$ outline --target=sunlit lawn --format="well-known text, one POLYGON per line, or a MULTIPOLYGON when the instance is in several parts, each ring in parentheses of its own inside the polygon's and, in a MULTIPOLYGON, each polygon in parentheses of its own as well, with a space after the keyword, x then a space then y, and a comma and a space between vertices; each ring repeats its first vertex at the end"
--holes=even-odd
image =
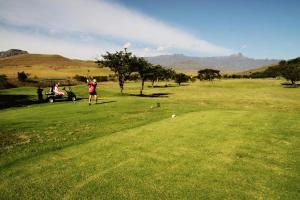
MULTIPOLYGON (((0 199, 62 199, 85 199, 89 198, 100 199, 300 199, 300 88, 283 88, 280 84, 281 80, 223 80, 213 82, 198 82, 183 86, 154 88, 146 87, 145 95, 164 94, 158 98, 131 96, 139 93, 139 83, 127 83, 124 95, 119 94, 118 83, 108 83, 100 84, 98 91, 101 97, 100 104, 88 106, 87 99, 82 99, 76 103, 68 102, 37 104, 21 107, 14 107, 0 110, 0 137, 1 141, 0 182, 0 199), (171 114, 176 114, 176 118, 171 118, 171 114)), ((35 88, 19 88, 7 90, 2 90, 0 94, 18 94, 35 95, 35 88)), ((73 87, 78 97, 86 97, 86 85, 73 87)), ((159 83, 162 87, 165 83, 159 83)))

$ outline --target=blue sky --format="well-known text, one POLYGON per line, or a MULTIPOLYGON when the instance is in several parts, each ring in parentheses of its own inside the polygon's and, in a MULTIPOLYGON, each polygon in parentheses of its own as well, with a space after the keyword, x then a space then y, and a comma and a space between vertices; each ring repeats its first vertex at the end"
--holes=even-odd
POLYGON ((10 48, 20 48, 35 53, 55 53, 64 55, 69 57, 89 59, 97 57, 107 51, 120 50, 125 46, 139 56, 149 56, 178 53, 194 56, 219 56, 228 55, 240 52, 249 57, 256 58, 272 58, 287 59, 300 56, 300 5, 300 1, 292 0, 254 0, 250 1, 240 0, 197 0, 176 1, 166 0, 162 1, 154 0, 150 1, 132 0, 57 0, 47 1, 29 0, 25 1, 19 0, 0 0, 0 37, 5 39, 0 44, 0 50, 6 50, 10 48))
POLYGON ((290 58, 300 56, 300 0, 201 0, 179 1, 166 0, 162 1, 156 0, 149 1, 129 0, 118 0, 123 4, 141 11, 149 16, 153 16, 175 26, 182 27, 190 32, 216 44, 230 48, 243 53, 246 55, 257 58, 290 58))

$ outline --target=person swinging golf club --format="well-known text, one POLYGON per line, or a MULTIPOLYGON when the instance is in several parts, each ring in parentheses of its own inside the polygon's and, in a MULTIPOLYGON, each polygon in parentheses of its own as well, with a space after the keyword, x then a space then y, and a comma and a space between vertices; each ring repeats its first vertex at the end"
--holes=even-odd
POLYGON ((97 83, 96 79, 93 79, 93 81, 89 81, 87 78, 87 83, 89 87, 89 105, 91 105, 91 100, 93 96, 97 105, 97 96, 96 89, 97 83))

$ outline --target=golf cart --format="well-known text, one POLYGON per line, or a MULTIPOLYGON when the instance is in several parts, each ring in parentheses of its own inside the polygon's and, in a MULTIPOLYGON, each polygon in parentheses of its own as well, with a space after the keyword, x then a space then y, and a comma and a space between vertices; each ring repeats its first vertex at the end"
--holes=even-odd
POLYGON ((65 91, 65 95, 58 95, 56 94, 52 91, 46 93, 47 98, 46 99, 47 102, 53 103, 55 101, 71 101, 75 102, 76 100, 76 96, 74 92, 72 91, 70 87, 69 86, 67 91, 65 88, 61 89, 65 91))

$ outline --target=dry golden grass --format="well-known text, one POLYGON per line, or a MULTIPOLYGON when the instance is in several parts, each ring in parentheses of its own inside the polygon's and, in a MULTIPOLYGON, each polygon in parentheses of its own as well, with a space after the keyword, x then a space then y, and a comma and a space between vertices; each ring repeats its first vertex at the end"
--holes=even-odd
POLYGON ((108 75, 113 73, 107 68, 99 68, 95 62, 91 61, 86 61, 73 59, 69 59, 59 55, 32 54, 25 54, 4 58, 0 58, 0 73, 5 74, 10 78, 15 78, 18 72, 24 71, 31 74, 31 77, 46 78, 52 77, 63 78, 72 77, 77 74, 81 75, 92 76, 108 75))

